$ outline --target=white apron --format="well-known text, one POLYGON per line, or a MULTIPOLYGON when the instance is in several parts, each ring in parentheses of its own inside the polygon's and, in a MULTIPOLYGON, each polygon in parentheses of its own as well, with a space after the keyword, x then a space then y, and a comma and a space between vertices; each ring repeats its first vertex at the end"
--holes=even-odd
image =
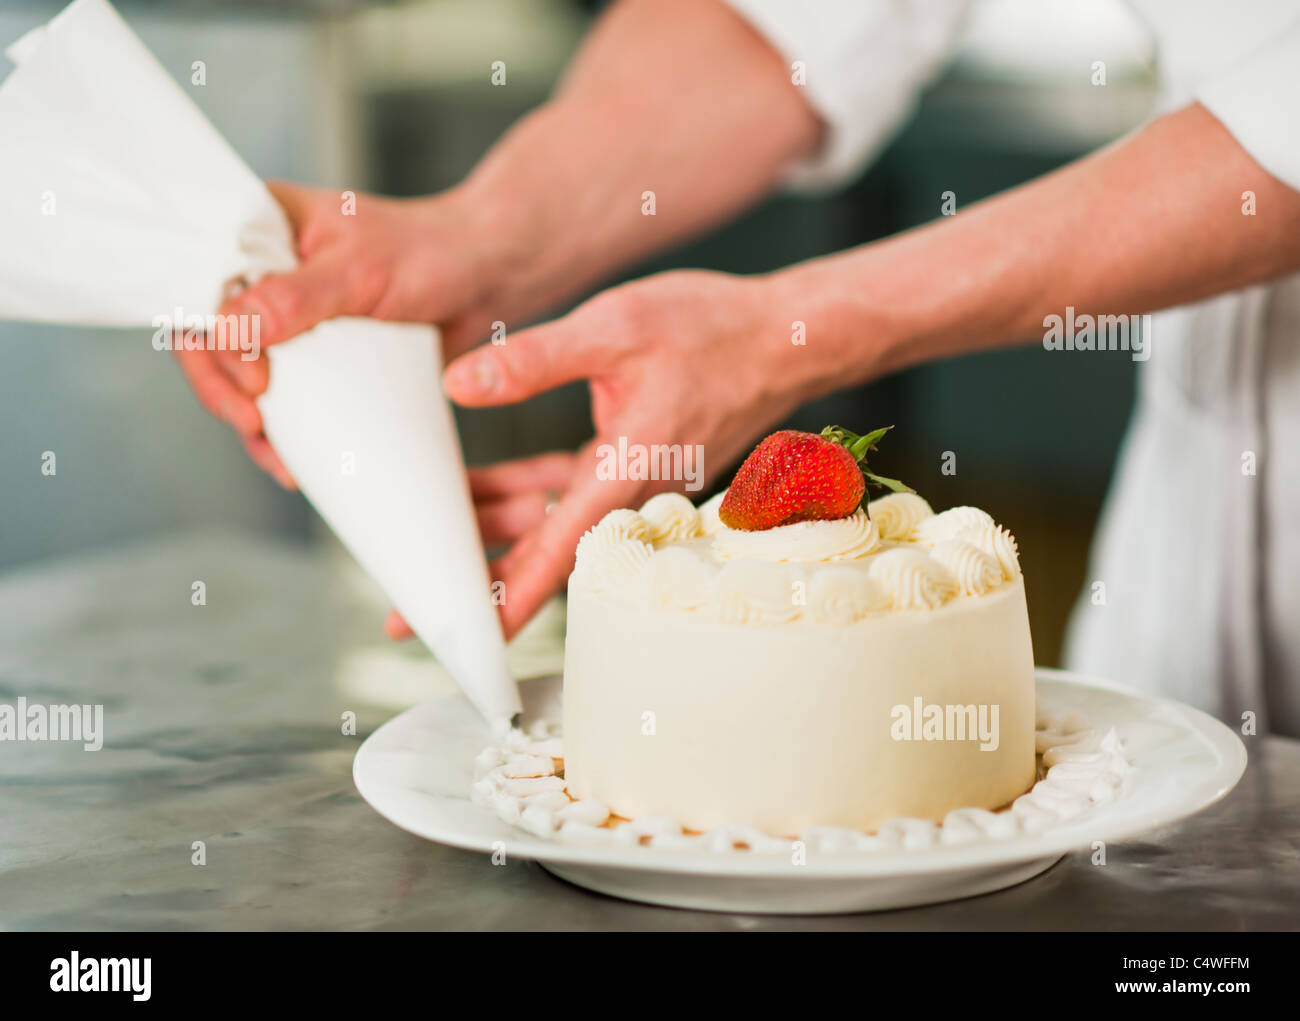
MULTIPOLYGON (((1152 355, 1140 368, 1137 404, 1098 530, 1086 584, 1072 615, 1065 665, 1188 702, 1234 723, 1253 713, 1257 728, 1300 737, 1300 471, 1295 453, 1300 443, 1300 275, 1154 316, 1152 355)), ((1156 34, 1165 110, 1200 98, 1263 165, 1295 187, 1300 129, 1300 5, 1272 0, 1229 5, 1141 0, 1133 4, 1156 34), (1271 48, 1272 57, 1261 61, 1254 54, 1271 48)))

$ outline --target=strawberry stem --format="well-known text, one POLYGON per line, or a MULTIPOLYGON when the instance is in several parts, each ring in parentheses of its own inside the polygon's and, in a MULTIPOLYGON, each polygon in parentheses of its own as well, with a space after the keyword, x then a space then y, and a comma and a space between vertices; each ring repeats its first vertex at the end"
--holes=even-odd
POLYGON ((877 449, 878 442, 893 427, 892 425, 876 429, 861 436, 839 426, 826 426, 821 433, 822 438, 844 447, 859 465, 868 483, 897 492, 915 492, 910 487, 898 480, 880 476, 869 470, 865 463, 865 457, 871 451, 877 449))

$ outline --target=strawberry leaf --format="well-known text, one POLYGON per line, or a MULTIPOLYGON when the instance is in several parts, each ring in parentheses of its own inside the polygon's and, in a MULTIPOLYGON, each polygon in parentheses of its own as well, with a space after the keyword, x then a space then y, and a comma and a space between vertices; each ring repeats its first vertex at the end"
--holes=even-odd
POLYGON ((876 449, 878 443, 893 427, 892 425, 873 430, 860 436, 840 426, 826 426, 821 433, 822 438, 844 447, 858 464, 866 480, 871 484, 898 492, 915 492, 910 487, 898 480, 877 475, 868 469, 864 460, 868 453, 876 449))
POLYGON ((865 477, 869 483, 889 489, 896 493, 914 493, 915 490, 898 480, 877 475, 864 467, 862 470, 865 477))
POLYGON ((893 426, 893 425, 873 430, 873 431, 854 440, 848 448, 851 454, 859 461, 869 452, 876 449, 879 441, 893 426))

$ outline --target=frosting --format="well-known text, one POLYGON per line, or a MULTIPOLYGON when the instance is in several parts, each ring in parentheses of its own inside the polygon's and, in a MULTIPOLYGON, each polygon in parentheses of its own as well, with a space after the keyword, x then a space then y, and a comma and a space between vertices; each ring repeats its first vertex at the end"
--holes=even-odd
POLYGON ((726 495, 726 489, 703 503, 698 507, 699 521, 699 531, 701 535, 712 536, 724 527, 719 516, 719 508, 726 495))
MULTIPOLYGON (((811 826, 799 834, 798 839, 810 853, 830 855, 928 849, 1004 840, 1052 829, 1126 795, 1133 769, 1116 730, 1093 731, 1078 710, 1039 711, 1036 738, 1046 775, 1007 809, 993 812, 977 808, 961 808, 948 812, 939 824, 926 819, 898 818, 887 820, 873 834, 835 826, 811 826)), ((470 800, 493 811, 501 819, 547 839, 598 846, 646 846, 657 850, 790 855, 793 842, 750 826, 728 824, 697 834, 685 831, 677 821, 657 815, 619 822, 604 803, 593 799, 574 801, 562 789, 564 781, 553 774, 534 777, 541 787, 520 788, 521 779, 505 775, 511 763, 535 760, 540 771, 558 749, 555 736, 539 740, 536 733, 550 734, 555 728, 542 722, 530 735, 515 728, 498 737, 498 743, 478 754, 470 800)))
POLYGON ((660 550, 651 558, 646 570, 647 597, 650 605, 668 609, 697 609, 708 605, 714 598, 713 587, 719 571, 714 565, 688 549, 671 547, 660 550))
POLYGON ((936 544, 931 554, 935 561, 947 568, 956 579, 963 593, 967 595, 981 595, 1003 583, 1003 568, 996 558, 971 542, 960 538, 944 540, 936 544))
POLYGON ((580 545, 573 578, 594 592, 619 592, 633 587, 654 553, 653 546, 633 538, 595 544, 584 551, 580 545))
POLYGON ((658 494, 637 510, 613 510, 583 536, 577 548, 573 581, 588 590, 619 595, 650 609, 715 613, 726 623, 763 625, 806 620, 822 624, 849 625, 882 611, 933 611, 960 594, 977 598, 1021 576, 1016 540, 984 511, 968 505, 933 514, 927 502, 913 493, 889 494, 839 520, 801 522, 760 531, 732 530, 716 518, 725 491, 696 508, 682 494, 658 494), (844 569, 823 574, 832 565, 844 569))
POLYGON ((558 820, 562 825, 566 823, 574 823, 593 827, 602 825, 609 817, 611 813, 605 803, 592 799, 571 802, 558 811, 558 820))
POLYGON ((608 546, 629 540, 635 540, 645 543, 651 540, 650 530, 645 520, 635 511, 628 509, 616 509, 608 513, 594 526, 585 533, 579 541, 576 550, 577 563, 581 564, 585 552, 589 554, 608 546))
POLYGON ((916 610, 935 609, 954 597, 960 589, 958 581, 946 567, 921 550, 897 548, 887 551, 874 558, 868 571, 869 577, 878 582, 890 597, 893 608, 901 610, 916 610))
POLYGON ((859 559, 872 553, 880 544, 880 537, 875 524, 861 508, 851 515, 840 519, 799 522, 759 531, 733 530, 724 526, 713 537, 713 550, 719 558, 783 562, 829 562, 859 559))
POLYGON ((934 516, 934 512, 926 500, 913 493, 892 493, 867 503, 868 516, 876 523, 880 535, 884 540, 905 541, 911 538, 916 527, 923 520, 934 516))
POLYGON ((618 509, 610 512, 582 536, 576 549, 573 578, 593 591, 616 592, 635 583, 654 550, 649 544, 650 530, 644 519, 637 512, 626 509, 618 509))
POLYGON ((1003 577, 1007 580, 1013 580, 1019 577, 1021 573, 1019 565, 1017 544, 1010 532, 1000 526, 991 523, 971 525, 958 532, 958 537, 972 543, 994 558, 999 565, 1003 577))
POLYGON ((943 540, 958 537, 964 530, 995 525, 992 517, 981 509, 970 506, 959 506, 929 517, 918 523, 912 537, 915 541, 931 546, 943 540))
POLYGON ((854 623, 873 611, 884 610, 890 608, 891 598, 878 583, 861 570, 840 566, 828 566, 819 569, 812 575, 807 588, 807 612, 812 619, 829 624, 846 625, 854 623))
POLYGON ((737 624, 775 624, 790 621, 800 615, 801 608, 795 599, 795 582, 799 580, 793 571, 749 561, 735 561, 724 565, 718 574, 715 585, 721 618, 724 623, 737 624))
POLYGON ((549 756, 545 756, 522 754, 516 754, 510 756, 502 766, 503 775, 508 778, 521 778, 551 776, 555 774, 554 760, 549 756))
POLYGON ((700 514, 688 498, 678 493, 662 493, 651 498, 640 509, 639 514, 648 527, 650 541, 657 547, 661 544, 669 542, 679 542, 699 535, 700 514))

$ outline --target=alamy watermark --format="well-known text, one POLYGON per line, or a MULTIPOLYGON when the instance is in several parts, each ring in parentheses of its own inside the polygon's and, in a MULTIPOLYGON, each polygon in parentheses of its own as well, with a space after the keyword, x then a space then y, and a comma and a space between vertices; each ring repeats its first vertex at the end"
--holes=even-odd
POLYGON ((99 751, 103 745, 103 705, 58 704, 29 703, 25 697, 19 696, 15 705, 0 703, 0 742, 82 742, 85 751, 99 751))
POLYGON ((113 992, 130 993, 133 1001, 143 1002, 151 998, 151 958, 113 958, 83 957, 74 949, 67 957, 52 958, 50 965, 51 975, 49 985, 52 992, 113 992))
POLYGON ((255 314, 196 314, 186 315, 179 306, 171 312, 155 315, 151 324, 155 330, 152 340, 152 347, 159 352, 176 350, 237 351, 243 361, 254 361, 260 356, 260 316, 255 314))
POLYGON ((1043 347, 1050 351, 1130 351, 1133 361, 1147 361, 1150 357, 1153 335, 1151 314, 1133 314, 1105 315, 1077 314, 1073 306, 1067 306, 1064 316, 1053 314, 1043 317, 1043 347))
POLYGON ((925 704, 921 696, 916 696, 911 705, 899 704, 891 709, 890 737, 896 741, 978 741, 981 751, 995 751, 999 746, 999 706, 995 704, 925 704))
POLYGON ((629 443, 627 436, 619 436, 617 444, 603 443, 597 446, 596 478, 602 481, 627 480, 640 481, 663 480, 682 481, 686 491, 696 492, 704 487, 703 446, 698 444, 647 444, 629 443))

